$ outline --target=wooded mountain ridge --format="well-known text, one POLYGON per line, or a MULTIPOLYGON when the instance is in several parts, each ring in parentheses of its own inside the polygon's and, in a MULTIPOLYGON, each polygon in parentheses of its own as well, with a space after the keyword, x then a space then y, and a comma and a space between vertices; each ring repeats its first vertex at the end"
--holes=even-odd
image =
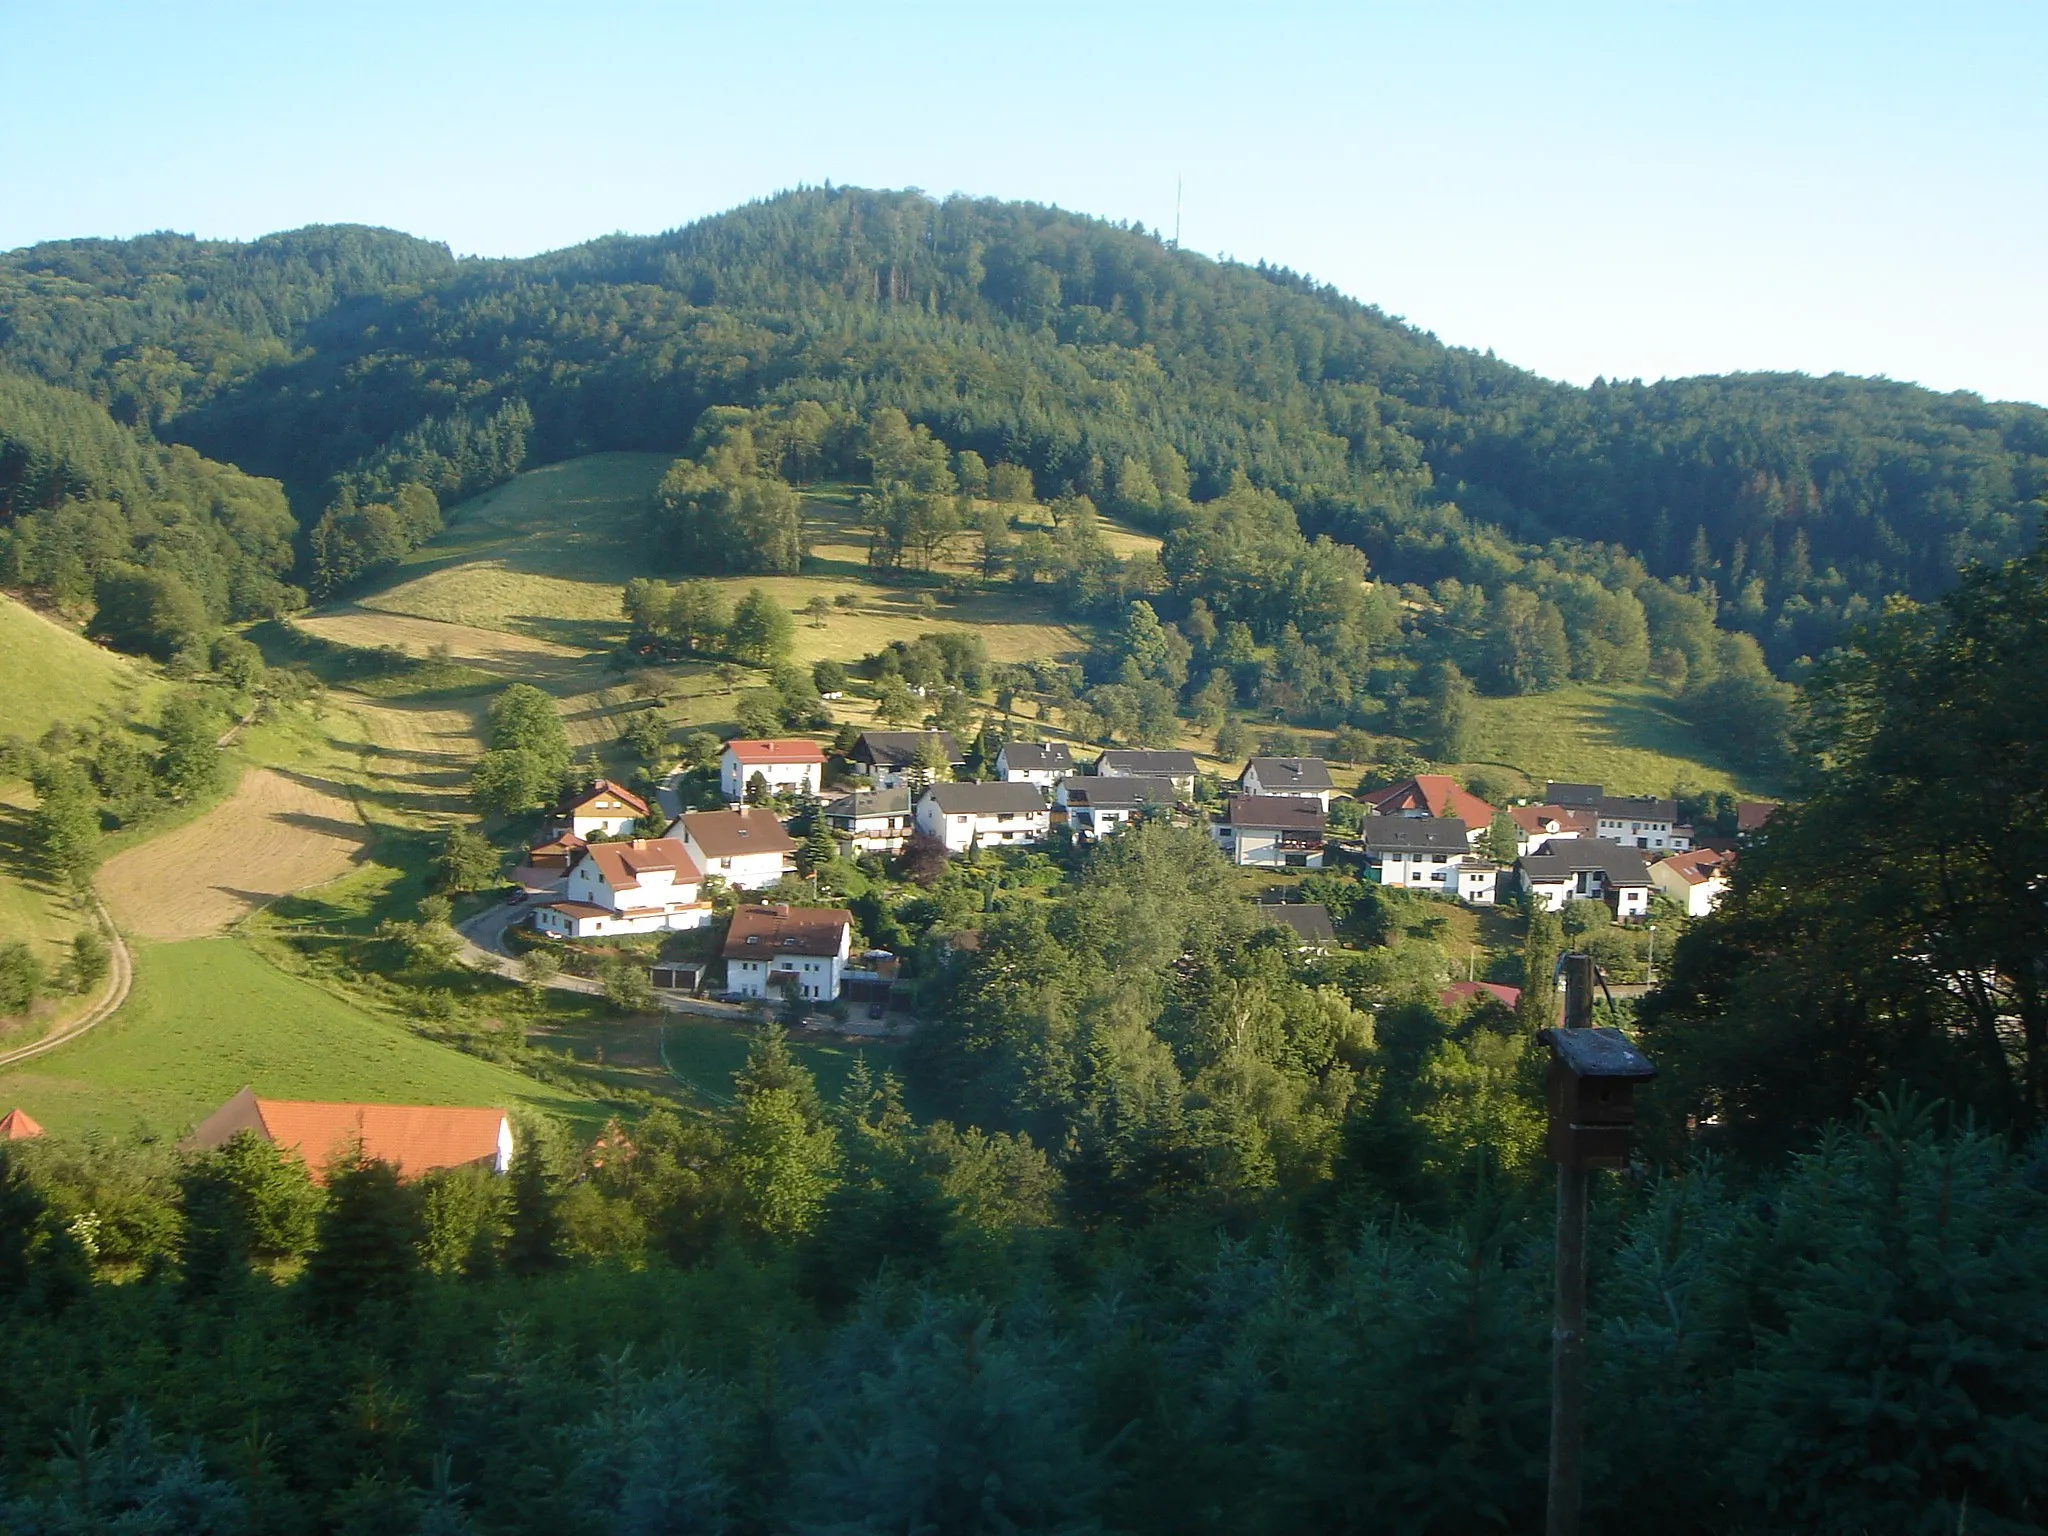
MULTIPOLYGON (((894 405, 951 447, 1030 467, 1040 486, 1142 517, 1144 496, 1120 481, 1168 446, 1184 458, 1196 500, 1221 496, 1238 473, 1291 504, 1305 532, 1360 546, 1384 578, 1494 586, 1540 550, 1561 561, 1586 541, 1620 547, 1650 573, 1711 597, 1723 625, 1754 634, 1775 666, 1818 653, 1892 593, 1931 596, 1968 562, 2013 556, 2031 543, 2048 477, 2048 411, 1866 378, 1751 375, 1572 387, 1457 347, 1287 270, 1208 260, 1147 232, 1034 205, 828 187, 791 192, 655 237, 614 236, 527 260, 455 259, 445 247, 380 229, 318 226, 241 244, 164 235, 48 243, 0 256, 0 365, 97 402, 117 424, 283 483, 298 519, 301 580, 311 565, 307 532, 339 498, 386 498, 417 484, 447 505, 532 464, 604 449, 682 450, 706 407, 815 401, 853 416, 894 405)), ((115 460, 162 451, 123 448, 52 395, 12 383, 0 419, 0 507, 14 517, 81 497, 141 499, 113 484, 115 460)), ((242 610, 278 599, 271 587, 243 580, 242 610)))

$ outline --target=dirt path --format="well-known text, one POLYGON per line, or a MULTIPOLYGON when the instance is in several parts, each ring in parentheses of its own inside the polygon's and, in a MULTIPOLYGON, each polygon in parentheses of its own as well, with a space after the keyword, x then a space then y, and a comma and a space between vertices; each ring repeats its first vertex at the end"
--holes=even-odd
POLYGON ((132 956, 103 903, 95 902, 110 943, 110 966, 106 987, 91 1009, 70 1024, 38 1041, 0 1054, 0 1067, 7 1067, 56 1049, 88 1031, 118 1010, 126 1000, 133 981, 132 956))
POLYGON ((98 884, 102 896, 120 928, 146 938, 176 940, 216 934, 269 900, 337 878, 359 860, 369 839, 354 804, 341 785, 270 769, 251 769, 226 801, 195 821, 116 856, 103 867, 98 884))

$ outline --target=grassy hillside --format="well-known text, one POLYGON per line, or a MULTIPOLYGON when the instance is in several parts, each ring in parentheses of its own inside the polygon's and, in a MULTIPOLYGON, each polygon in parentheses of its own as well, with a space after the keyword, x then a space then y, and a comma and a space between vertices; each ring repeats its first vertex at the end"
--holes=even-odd
MULTIPOLYGON (((413 554, 352 610, 525 636, 532 641, 587 651, 611 647, 624 636, 619 591, 632 576, 662 574, 645 559, 639 517, 671 459, 665 455, 607 452, 531 471, 450 511, 447 531, 413 554)), ((835 612, 829 631, 799 626, 798 659, 851 659, 900 638, 908 640, 940 623, 971 624, 982 631, 992 656, 1003 661, 1076 651, 1082 642, 1045 601, 1030 594, 986 593, 942 603, 936 620, 920 614, 915 591, 875 583, 866 567, 866 541, 848 488, 823 485, 805 494, 814 558, 801 577, 713 577, 735 597, 752 585, 762 585, 796 613, 813 597, 855 593, 859 606, 835 612)), ((423 630, 393 625, 392 641, 419 649, 436 638, 423 630)), ((1158 544, 1140 533, 1112 529, 1119 554, 1158 544)), ((458 656, 483 650, 472 636, 444 637, 458 656)), ((356 627, 361 644, 378 632, 374 623, 356 627)), ((941 571, 965 571, 958 562, 941 571)))
MULTIPOLYGON (((59 623, 6 596, 0 596, 0 737, 38 738, 57 721, 84 723, 103 713, 150 712, 161 686, 151 665, 101 649, 59 623)), ((67 895, 49 886, 36 864, 20 818, 35 802, 27 783, 0 775, 0 940, 29 942, 49 970, 61 965, 82 916, 67 895)), ((62 1016, 71 1002, 45 1003, 37 1028, 62 1016)))
POLYGON ((0 595, 0 700, 0 737, 11 735, 34 739, 59 720, 81 722, 106 709, 145 704, 156 689, 151 669, 144 663, 101 649, 73 631, 4 595, 0 595))
POLYGON ((1773 787, 1736 776, 1713 762, 1709 743, 1702 742, 1697 731, 1673 710, 1669 696, 1651 687, 1575 685, 1548 693, 1476 700, 1474 709, 1477 749, 1469 766, 1505 766, 1523 773, 1538 792, 1546 779, 1601 783, 1614 793, 1665 795, 1680 783, 1706 790, 1767 792, 1773 787))
POLYGON ((22 1106, 54 1132, 124 1132, 140 1126, 160 1135, 177 1133, 246 1084, 269 1096, 538 1108, 587 1118, 595 1104, 414 1035, 310 983, 279 973, 235 938, 216 938, 166 944, 137 944, 135 992, 120 1013, 74 1045, 0 1074, 0 1103, 22 1106))

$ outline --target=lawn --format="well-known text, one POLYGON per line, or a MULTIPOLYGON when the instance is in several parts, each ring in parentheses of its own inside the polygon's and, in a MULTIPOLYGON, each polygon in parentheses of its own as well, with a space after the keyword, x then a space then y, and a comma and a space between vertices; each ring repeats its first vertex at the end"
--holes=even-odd
POLYGON ((73 1045, 0 1074, 0 1103, 18 1104, 55 1133, 122 1133, 139 1127, 155 1134, 177 1134, 245 1085, 269 1097, 528 1107, 591 1121, 602 1117, 596 1103, 420 1038, 397 1022, 375 1016, 321 987, 274 970, 240 940, 227 937, 136 946, 136 988, 121 1012, 73 1045))
MULTIPOLYGON (((733 1102, 733 1076, 744 1066, 751 1038, 750 1028, 700 1017, 669 1015, 661 1023, 605 1018, 592 1010, 580 1019, 566 1014, 536 1033, 536 1040, 571 1052, 593 1079, 616 1091, 631 1088, 678 1096, 700 1108, 725 1108, 733 1102)), ((897 1047, 889 1045, 855 1045, 840 1039, 822 1040, 803 1034, 790 1037, 791 1054, 814 1075, 821 1093, 829 1100, 838 1097, 856 1060, 864 1054, 877 1077, 892 1065, 897 1047)))
POLYGON ((1546 780, 1601 783, 1610 793, 1669 795, 1678 784, 1702 790, 1761 792, 1771 788, 1713 761, 1699 732, 1675 712, 1669 697, 1653 687, 1576 685, 1549 693, 1477 700, 1474 707, 1477 748, 1471 761, 1457 767, 1510 767, 1526 776, 1537 794, 1546 780))

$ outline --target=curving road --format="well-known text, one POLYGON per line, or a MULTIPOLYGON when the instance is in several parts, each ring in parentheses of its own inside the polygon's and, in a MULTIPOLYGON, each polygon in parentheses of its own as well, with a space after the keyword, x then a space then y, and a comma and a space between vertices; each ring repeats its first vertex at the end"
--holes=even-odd
POLYGON ((90 1009, 69 1025, 33 1043, 0 1054, 0 1067, 10 1066, 54 1050, 87 1032, 119 1009, 131 990, 133 975, 132 956, 104 906, 95 894, 94 905, 111 943, 109 974, 105 990, 90 1009))

